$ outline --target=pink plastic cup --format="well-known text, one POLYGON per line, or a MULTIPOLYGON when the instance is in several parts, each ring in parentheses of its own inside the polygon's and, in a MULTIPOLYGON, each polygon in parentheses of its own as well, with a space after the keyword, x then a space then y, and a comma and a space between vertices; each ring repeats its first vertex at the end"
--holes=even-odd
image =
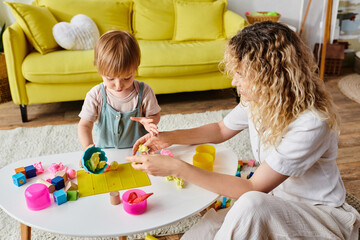
POLYGON ((25 193, 26 202, 29 209, 35 211, 41 210, 47 208, 51 203, 49 191, 47 186, 43 184, 39 183, 35 183, 26 188, 25 193))
POLYGON ((134 192, 138 195, 136 196, 141 196, 147 193, 142 190, 138 189, 132 189, 127 191, 122 195, 123 207, 126 212, 133 215, 137 215, 141 214, 146 211, 147 205, 147 199, 139 203, 132 204, 128 203, 128 198, 131 192, 134 192))

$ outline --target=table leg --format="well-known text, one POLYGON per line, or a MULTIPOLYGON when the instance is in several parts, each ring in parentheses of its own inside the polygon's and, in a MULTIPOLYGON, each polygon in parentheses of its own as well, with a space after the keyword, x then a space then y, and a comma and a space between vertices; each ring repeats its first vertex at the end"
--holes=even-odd
POLYGON ((127 236, 119 236, 118 239, 121 240, 127 240, 127 236))
POLYGON ((20 223, 21 235, 21 240, 31 240, 31 227, 28 226, 22 223, 20 223))

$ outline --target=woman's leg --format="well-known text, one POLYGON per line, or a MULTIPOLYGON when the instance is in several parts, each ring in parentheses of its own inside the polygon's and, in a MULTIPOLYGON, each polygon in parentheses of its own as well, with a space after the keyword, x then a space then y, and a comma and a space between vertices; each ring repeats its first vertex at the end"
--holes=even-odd
POLYGON ((221 240, 228 239, 352 239, 357 238, 360 221, 359 214, 351 208, 347 208, 347 204, 341 207, 336 208, 322 205, 320 206, 314 206, 309 204, 291 201, 286 201, 280 198, 267 194, 259 192, 248 192, 238 199, 227 214, 220 229, 216 234, 215 239, 221 240))

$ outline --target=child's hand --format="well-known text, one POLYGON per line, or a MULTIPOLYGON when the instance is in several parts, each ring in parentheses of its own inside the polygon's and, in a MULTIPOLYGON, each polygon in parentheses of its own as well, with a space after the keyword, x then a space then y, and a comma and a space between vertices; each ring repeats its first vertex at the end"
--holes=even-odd
POLYGON ((152 135, 150 136, 157 136, 155 135, 159 134, 157 125, 153 123, 155 121, 151 118, 143 117, 131 117, 130 119, 134 121, 136 121, 142 124, 147 131, 152 135))

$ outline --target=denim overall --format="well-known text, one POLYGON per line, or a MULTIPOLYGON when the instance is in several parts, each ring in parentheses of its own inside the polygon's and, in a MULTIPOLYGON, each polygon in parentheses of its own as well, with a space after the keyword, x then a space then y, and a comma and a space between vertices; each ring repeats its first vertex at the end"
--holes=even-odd
POLYGON ((141 105, 143 94, 144 83, 142 81, 140 85, 138 101, 136 108, 134 110, 125 113, 119 112, 112 108, 107 102, 106 94, 103 83, 100 84, 103 98, 102 108, 99 121, 95 126, 98 138, 96 146, 102 148, 131 148, 136 141, 141 137, 147 133, 143 125, 138 122, 130 120, 130 117, 141 117, 141 105))

